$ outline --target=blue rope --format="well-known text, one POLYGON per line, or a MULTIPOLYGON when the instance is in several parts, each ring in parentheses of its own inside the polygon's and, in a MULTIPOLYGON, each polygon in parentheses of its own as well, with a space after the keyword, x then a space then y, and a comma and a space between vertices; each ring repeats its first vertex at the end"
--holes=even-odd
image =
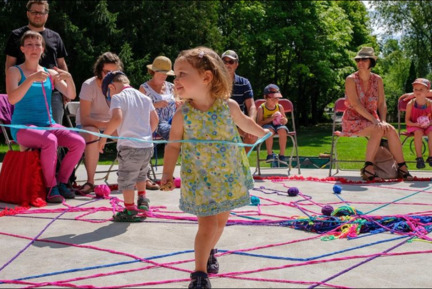
POLYGON ((249 157, 254 148, 259 144, 271 137, 272 133, 270 132, 261 138, 257 140, 254 144, 248 144, 240 142, 236 142, 221 140, 203 140, 199 139, 181 140, 170 141, 164 140, 146 140, 135 138, 114 136, 85 130, 80 128, 60 127, 43 127, 20 125, 14 125, 0 124, 1 126, 18 129, 24 129, 47 130, 67 130, 71 131, 87 133, 95 136, 114 139, 130 140, 139 142, 148 143, 160 144, 165 143, 196 143, 219 144, 234 145, 242 147, 251 147, 251 149, 247 155, 249 157))
MULTIPOLYGON (((240 255, 252 257, 271 259, 291 261, 300 261, 298 262, 310 261, 343 253, 367 247, 375 245, 405 238, 409 238, 406 236, 399 236, 391 239, 373 242, 366 244, 354 247, 325 254, 307 258, 299 258, 285 257, 269 255, 259 254, 255 254, 244 252, 240 252, 225 250, 218 249, 218 252, 230 252, 230 254, 240 255)), ((133 260, 131 261, 127 261, 108 264, 102 265, 85 267, 66 270, 42 274, 30 276, 14 279, 15 281, 19 281, 39 278, 70 273, 91 270, 104 268, 113 267, 135 263, 142 262, 141 260, 133 260)), ((151 260, 158 259, 182 254, 193 253, 195 250, 185 250, 172 253, 161 255, 154 256, 144 259, 151 260)), ((1 281, 0 284, 4 284, 1 281)))
MULTIPOLYGON (((31 276, 15 279, 13 280, 15 281, 19 281, 33 279, 41 278, 51 276, 64 274, 83 271, 98 269, 112 267, 140 262, 143 262, 140 260, 134 260, 130 261, 127 261, 114 263, 110 264, 94 266, 85 267, 66 270, 31 276)), ((143 259, 150 260, 158 259, 187 253, 192 253, 195 251, 193 250, 184 250, 186 251, 181 251, 168 254, 160 255, 155 256, 147 258, 143 258, 143 259)), ((1 285, 4 282, 0 282, 1 285)))

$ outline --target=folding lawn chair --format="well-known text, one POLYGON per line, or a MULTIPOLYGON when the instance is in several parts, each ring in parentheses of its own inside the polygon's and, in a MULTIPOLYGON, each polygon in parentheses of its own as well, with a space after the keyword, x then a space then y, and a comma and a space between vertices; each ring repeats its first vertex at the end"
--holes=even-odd
POLYGON ((344 112, 347 108, 346 103, 345 105, 346 98, 339 98, 335 103, 334 108, 332 130, 332 140, 330 156, 329 172, 329 176, 332 176, 332 170, 334 165, 336 169, 336 174, 340 171, 339 163, 346 162, 352 163, 357 162, 363 163, 363 160, 342 160, 338 159, 337 150, 337 143, 340 137, 359 137, 357 136, 349 136, 345 135, 340 131, 336 130, 336 126, 341 126, 342 122, 342 116, 344 112))
MULTIPOLYGON (((291 123, 291 128, 287 135, 293 144, 289 160, 288 167, 288 174, 289 176, 292 166, 292 162, 294 155, 296 158, 297 165, 299 175, 301 173, 300 168, 300 163, 299 159, 297 139, 295 123, 294 112, 294 108, 292 103, 290 100, 281 98, 278 103, 281 104, 284 109, 286 117, 288 118, 288 123, 291 123)), ((255 173, 258 173, 258 175, 261 175, 261 171, 260 162, 267 160, 265 159, 260 159, 260 152, 262 143, 257 146, 257 163, 255 173)), ((255 100, 256 107, 260 106, 260 105, 266 101, 262 99, 255 100)), ((276 133, 272 138, 280 138, 276 133)))
POLYGON ((8 146, 9 150, 13 150, 12 144, 16 144, 16 142, 12 140, 12 139, 9 134, 10 133, 10 129, 6 127, 3 126, 3 124, 10 124, 11 122, 12 115, 14 108, 14 106, 9 103, 7 94, 0 94, 0 122, 1 128, 5 141, 5 142, 8 146))
MULTIPOLYGON (((401 142, 402 146, 404 145, 407 140, 411 137, 414 137, 414 133, 410 133, 406 131, 402 131, 401 127, 402 125, 405 121, 404 115, 406 111, 407 106, 410 100, 411 99, 405 100, 404 101, 404 97, 407 95, 405 94, 399 98, 398 103, 398 111, 397 115, 398 121, 398 133, 400 138, 401 136, 401 142)), ((423 139, 422 154, 424 154, 425 153, 428 146, 427 140, 427 136, 424 136, 423 139)), ((410 149, 413 154, 415 154, 415 150, 413 147, 413 139, 410 143, 410 149)), ((432 99, 432 96, 427 98, 432 99)), ((410 162, 412 161, 408 161, 406 162, 410 162)), ((415 163, 414 161, 411 162, 415 163)))

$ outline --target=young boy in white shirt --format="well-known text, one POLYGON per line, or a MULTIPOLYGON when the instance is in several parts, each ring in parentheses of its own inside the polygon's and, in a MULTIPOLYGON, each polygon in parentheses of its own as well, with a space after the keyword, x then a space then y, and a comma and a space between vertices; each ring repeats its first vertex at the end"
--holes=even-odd
MULTIPOLYGON (((121 190, 124 198, 125 209, 113 216, 114 221, 121 222, 136 222, 141 221, 146 218, 137 216, 140 210, 148 210, 148 205, 149 201, 145 194, 147 173, 149 168, 149 163, 153 154, 152 134, 156 130, 158 123, 158 117, 151 100, 143 94, 129 85, 130 83, 126 75, 120 71, 114 71, 107 74, 103 80, 102 85, 102 93, 111 101, 110 108, 112 116, 103 134, 110 135, 117 130, 118 136, 127 139, 118 139, 117 146, 119 166, 118 175, 118 182, 119 190, 121 190), (137 206, 134 202, 135 185, 138 191, 138 195, 137 206), (135 140, 139 139, 143 141, 135 140)), ((101 138, 99 148, 102 153, 106 142, 106 138, 101 138)))

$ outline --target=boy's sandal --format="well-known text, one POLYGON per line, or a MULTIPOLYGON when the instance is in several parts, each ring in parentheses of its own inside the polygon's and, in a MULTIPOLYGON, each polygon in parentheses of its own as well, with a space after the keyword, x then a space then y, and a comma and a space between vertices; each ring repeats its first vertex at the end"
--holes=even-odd
POLYGON ((432 165, 432 156, 429 156, 426 160, 427 164, 428 162, 431 167, 432 165))
POLYGON ((78 190, 79 193, 84 195, 87 194, 88 194, 94 191, 94 184, 87 182, 86 183, 79 187, 78 190), (86 185, 89 188, 85 189, 86 185))
POLYGON ((382 180, 382 179, 378 177, 378 175, 367 170, 365 169, 369 166, 373 166, 373 163, 371 162, 365 162, 364 166, 361 170, 361 176, 363 180, 370 181, 378 181, 382 180))
POLYGON ((145 220, 147 218, 144 216, 138 215, 138 211, 129 211, 126 209, 123 210, 123 211, 116 213, 113 217, 113 221, 116 222, 141 222, 145 220))
POLYGON ((398 177, 403 179, 405 181, 410 181, 414 179, 414 178, 406 169, 406 171, 401 169, 401 167, 406 166, 406 162, 396 164, 398 165, 397 173, 398 171, 398 177))

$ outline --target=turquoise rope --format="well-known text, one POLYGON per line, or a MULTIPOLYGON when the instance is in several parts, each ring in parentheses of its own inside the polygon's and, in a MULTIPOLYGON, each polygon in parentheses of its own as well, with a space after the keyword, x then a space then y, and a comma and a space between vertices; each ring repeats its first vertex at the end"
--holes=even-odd
POLYGON ((82 129, 78 128, 62 127, 61 128, 55 127, 40 127, 34 126, 30 127, 25 125, 14 125, 0 124, 0 126, 18 129, 25 129, 48 130, 67 130, 86 133, 100 137, 103 137, 113 139, 117 139, 130 140, 139 142, 159 144, 166 143, 211 143, 231 145, 236 145, 242 147, 252 147, 252 148, 247 155, 249 157, 254 148, 259 144, 263 142, 269 138, 273 134, 270 132, 266 134, 266 135, 259 139, 253 144, 247 144, 239 142, 235 142, 222 140, 203 140, 199 139, 181 140, 172 141, 162 140, 144 140, 136 138, 113 136, 95 132, 89 131, 82 129))

